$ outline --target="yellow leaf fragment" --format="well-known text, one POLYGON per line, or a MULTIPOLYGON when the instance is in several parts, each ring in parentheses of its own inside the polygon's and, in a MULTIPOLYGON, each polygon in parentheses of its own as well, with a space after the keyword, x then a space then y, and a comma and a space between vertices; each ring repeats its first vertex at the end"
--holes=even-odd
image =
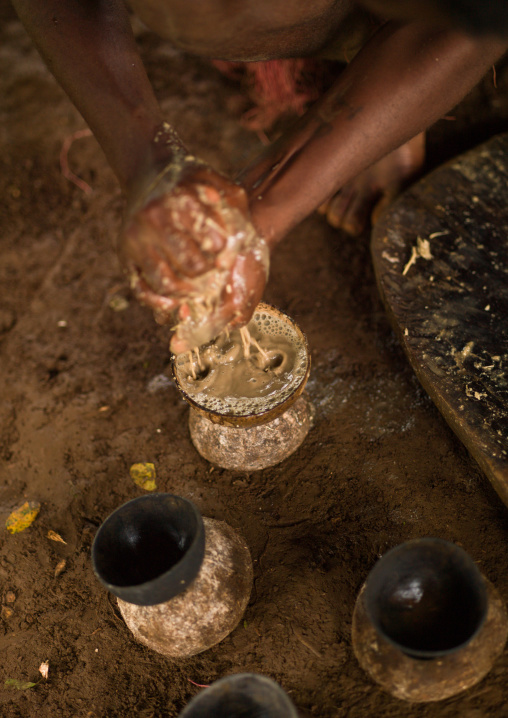
POLYGON ((40 503, 35 501, 28 501, 11 513, 6 522, 6 529, 12 534, 18 533, 23 531, 31 525, 37 516, 40 510, 40 503))
POLYGON ((4 620, 8 620, 13 614, 13 609, 7 606, 2 606, 0 612, 0 617, 4 620))
POLYGON ((130 475, 135 484, 147 491, 153 491, 157 488, 155 480, 156 474, 154 463, 135 463, 130 468, 130 475))
POLYGON ((65 544, 67 543, 61 536, 61 535, 52 530, 49 530, 47 534, 47 538, 53 541, 58 542, 65 544))

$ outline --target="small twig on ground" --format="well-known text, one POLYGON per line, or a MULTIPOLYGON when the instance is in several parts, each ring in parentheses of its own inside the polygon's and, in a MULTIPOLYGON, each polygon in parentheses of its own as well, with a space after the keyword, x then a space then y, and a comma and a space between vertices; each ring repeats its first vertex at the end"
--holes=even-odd
POLYGON ((322 655, 314 646, 303 637, 292 623, 292 629, 295 635, 299 641, 319 659, 323 659, 322 655))
POLYGON ((73 173, 68 164, 68 153, 74 141, 81 138, 93 135, 90 129, 86 128, 75 132, 67 137, 63 142, 60 154, 60 165, 63 176, 77 186, 86 194, 91 194, 93 191, 91 187, 83 180, 73 173))
POLYGON ((108 592, 107 596, 107 600, 110 607, 113 613, 114 617, 124 625, 126 625, 125 624, 121 616, 117 607, 112 602, 114 600, 111 595, 108 592))
POLYGON ((186 679, 192 684, 197 687, 203 688, 207 688, 211 686, 204 684, 200 684, 195 682, 188 678, 186 679))

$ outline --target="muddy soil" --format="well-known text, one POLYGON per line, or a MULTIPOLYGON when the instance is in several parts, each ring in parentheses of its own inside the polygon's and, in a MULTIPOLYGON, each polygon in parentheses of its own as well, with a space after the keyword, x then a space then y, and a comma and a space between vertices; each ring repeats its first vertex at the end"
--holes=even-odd
MULTIPOLYGON (((73 170, 94 189, 89 195, 62 177, 58 158, 64 140, 86 125, 45 68, 8 5, 0 3, 0 221, 1 225, 0 344, 1 395, 0 410, 0 714, 5 718, 101 718, 105 717, 174 718, 200 687, 230 673, 251 671, 271 676, 284 687, 304 717, 476 717, 506 715, 508 653, 503 654, 485 680, 464 694, 437 704, 411 705, 394 699, 375 686, 356 663, 351 644, 351 619, 355 599, 370 568, 386 549, 412 537, 437 536, 462 544, 508 601, 508 515, 494 491, 417 382, 387 322, 373 278, 367 235, 353 241, 329 228, 321 217, 310 217, 275 252, 265 299, 288 312, 305 331, 312 351, 313 366, 308 391, 316 408, 315 426, 298 452, 279 466, 247 475, 213 468, 196 453, 189 439, 186 408, 169 376, 168 332, 130 297, 116 259, 114 243, 121 219, 122 201, 115 179, 93 137, 76 140, 68 157, 73 170), (190 660, 170 661, 135 643, 108 594, 93 575, 89 550, 97 528, 118 505, 143 493, 130 479, 129 468, 134 462, 154 462, 158 489, 192 499, 205 516, 223 520, 243 533, 254 561, 254 588, 243 622, 218 646, 190 660), (33 526, 11 536, 4 527, 8 514, 26 500, 40 501, 42 508, 33 526), (23 691, 4 689, 5 679, 37 682, 42 661, 49 661, 49 679, 23 691), (47 539, 50 529, 62 535, 65 545, 47 539), (55 568, 64 560, 65 568, 55 577, 55 568)), ((261 140, 242 129, 238 119, 248 105, 236 87, 201 60, 184 56, 139 26, 137 34, 147 68, 168 119, 176 125, 190 149, 226 172, 233 172, 259 149, 261 140)), ((429 167, 503 129, 508 117, 508 71, 500 62, 495 87, 492 73, 429 137, 429 167)))

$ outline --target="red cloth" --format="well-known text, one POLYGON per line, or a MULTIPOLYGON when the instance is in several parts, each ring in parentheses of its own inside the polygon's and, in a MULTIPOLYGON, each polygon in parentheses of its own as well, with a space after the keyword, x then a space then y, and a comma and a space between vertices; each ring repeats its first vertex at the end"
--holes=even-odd
POLYGON ((263 131, 271 128, 279 118, 289 115, 301 115, 310 103, 316 100, 322 91, 326 74, 326 63, 310 58, 303 59, 282 59, 248 63, 213 60, 213 65, 224 74, 245 84, 255 106, 242 117, 242 123, 251 130, 263 131))

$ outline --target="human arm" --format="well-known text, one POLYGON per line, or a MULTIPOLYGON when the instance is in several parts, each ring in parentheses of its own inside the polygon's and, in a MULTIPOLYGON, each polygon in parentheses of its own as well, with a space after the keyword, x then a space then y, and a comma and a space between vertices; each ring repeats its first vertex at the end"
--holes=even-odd
POLYGON ((128 209, 119 242, 119 252, 133 289, 140 300, 156 310, 158 320, 180 324, 180 342, 172 345, 180 351, 193 341, 193 327, 206 337, 232 322, 242 323, 248 319, 261 296, 267 274, 267 253, 263 242, 255 233, 250 222, 244 190, 189 153, 173 129, 165 122, 141 61, 123 0, 13 0, 18 15, 50 69, 83 116, 100 144, 126 195, 128 209))
POLYGON ((378 31, 352 61, 329 91, 315 103, 293 128, 270 147, 238 177, 247 189, 254 224, 272 247, 295 225, 334 194, 351 179, 385 155, 431 125, 458 103, 505 51, 507 42, 489 37, 475 38, 451 30, 441 30, 424 23, 400 24, 389 21, 378 31))

